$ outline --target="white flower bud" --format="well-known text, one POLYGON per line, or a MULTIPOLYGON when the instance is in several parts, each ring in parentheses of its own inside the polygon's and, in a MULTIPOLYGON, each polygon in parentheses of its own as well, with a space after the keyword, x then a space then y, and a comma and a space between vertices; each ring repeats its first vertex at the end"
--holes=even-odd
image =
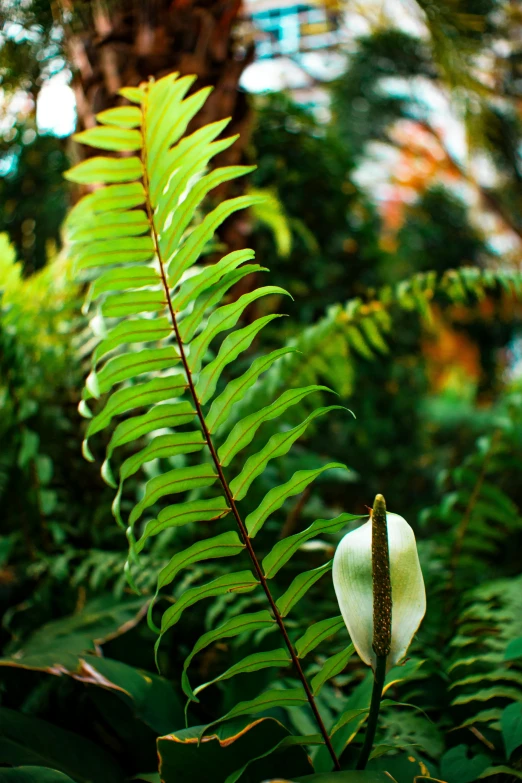
MULTIPOLYGON (((337 548, 333 565, 333 582, 340 609, 352 641, 361 659, 375 670, 376 654, 374 650, 372 556, 372 519, 344 537, 337 548)), ((413 530, 402 516, 392 513, 386 513, 387 524, 392 601, 391 624, 391 643, 386 665, 387 670, 403 659, 424 616, 426 608, 426 595, 413 530)))

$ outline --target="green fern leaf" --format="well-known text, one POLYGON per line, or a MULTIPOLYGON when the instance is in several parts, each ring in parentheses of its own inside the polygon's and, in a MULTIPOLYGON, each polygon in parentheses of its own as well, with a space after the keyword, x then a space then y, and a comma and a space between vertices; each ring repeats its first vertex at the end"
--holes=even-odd
POLYGON ((182 686, 185 693, 188 697, 197 701, 189 683, 187 671, 194 657, 206 647, 215 642, 221 639, 228 638, 232 638, 245 633, 269 628, 275 625, 275 620, 268 610, 263 610, 254 613, 244 614, 230 619, 217 628, 202 635, 198 640, 184 663, 184 667, 182 679, 182 686))
POLYGON ((299 658, 304 658, 310 652, 316 648, 320 643, 334 634, 340 629, 345 627, 342 616, 338 616, 333 618, 329 618, 315 623, 306 630, 305 634, 296 641, 296 648, 299 658))
MULTIPOLYGON (((288 482, 269 491, 257 509, 249 514, 245 521, 246 526, 250 537, 254 538, 261 528, 268 517, 283 505, 288 498, 300 493, 317 477, 327 470, 334 469, 346 469, 346 466, 341 463, 330 463, 318 469, 297 471, 288 482)), ((265 575, 268 575, 265 567, 265 575)))
POLYGON ((194 689, 194 694, 197 695, 210 686, 217 683, 233 677, 239 674, 250 673, 271 667, 286 667, 292 662, 288 650, 281 648, 273 650, 265 651, 251 654, 232 666, 220 675, 212 680, 206 682, 194 689))
POLYGON ((354 652, 355 647, 351 644, 344 649, 329 658, 322 664, 319 672, 315 675, 311 681, 311 685, 314 695, 318 694, 323 686, 327 681, 343 671, 354 652))
POLYGON ((277 601, 277 607, 282 617, 286 617, 291 610, 301 599, 306 593, 323 575, 331 570, 333 561, 330 561, 325 564, 317 568, 299 574, 292 582, 286 591, 277 601))
MULTIPOLYGON (((208 88, 189 94, 196 77, 172 74, 156 82, 119 91, 131 104, 99 113, 100 125, 77 135, 77 141, 124 156, 89 158, 67 172, 69 181, 99 186, 77 203, 66 220, 70 250, 77 269, 89 286, 84 313, 92 312, 97 341, 79 410, 88 420, 83 451, 91 459, 91 439, 110 426, 111 433, 101 471, 105 481, 117 489, 112 508, 118 523, 126 528, 130 551, 125 573, 133 586, 131 571, 149 540, 174 527, 226 518, 237 527, 194 542, 174 553, 157 577, 157 592, 174 583, 182 572, 206 561, 236 556, 247 550, 254 571, 226 572, 209 583, 191 585, 163 613, 155 655, 164 634, 181 619, 184 611, 203 599, 253 591, 260 585, 271 609, 235 618, 202 635, 185 662, 182 687, 191 701, 208 686, 239 674, 294 664, 303 687, 298 691, 271 690, 230 710, 226 718, 254 713, 271 706, 311 703, 316 719, 319 714, 282 619, 332 563, 298 575, 276 604, 251 541, 266 519, 327 469, 342 467, 337 463, 298 472, 286 483, 270 491, 244 523, 234 500, 244 500, 251 485, 273 459, 284 456, 315 419, 340 406, 317 408, 290 430, 283 421, 258 453, 249 455, 238 475, 230 481, 225 472, 238 453, 250 444, 262 424, 282 417, 286 410, 326 387, 315 384, 287 390, 260 409, 229 425, 232 414, 261 376, 297 350, 292 345, 252 359, 240 377, 226 378, 237 357, 251 351, 257 335, 279 315, 267 314, 242 324, 246 308, 264 296, 277 300, 288 293, 274 285, 254 288, 236 299, 233 288, 240 280, 266 269, 253 262, 252 250, 234 250, 215 263, 196 266, 223 222, 236 212, 257 203, 259 196, 245 195, 226 200, 206 211, 205 197, 219 185, 251 172, 251 166, 208 167, 211 161, 234 143, 236 137, 221 137, 229 120, 218 121, 187 134, 187 129, 209 95, 208 88), (217 640, 274 628, 280 630, 286 648, 254 653, 193 691, 188 678, 189 663, 200 650, 217 640), (124 520, 129 479, 154 460, 159 472, 148 480, 124 520), (183 457, 183 467, 173 467, 172 457, 183 457)), ((336 520, 319 520, 302 533, 280 542, 264 561, 268 577, 274 576, 303 542, 316 535, 336 530, 352 517, 343 514, 336 520)), ((299 641, 304 655, 336 629, 334 623, 299 641)), ((382 350, 379 325, 366 331, 368 343, 382 350)), ((320 719, 317 723, 327 747, 330 740, 320 719)), ((149 622, 153 627, 154 600, 149 607, 149 622)))
POLYGON ((344 527, 351 521, 364 518, 362 515, 358 516, 344 513, 333 519, 327 520, 317 520, 305 530, 300 533, 294 535, 277 542, 268 555, 263 559, 262 564, 264 572, 266 578, 272 578, 285 564, 300 547, 307 541, 323 533, 336 533, 344 527))

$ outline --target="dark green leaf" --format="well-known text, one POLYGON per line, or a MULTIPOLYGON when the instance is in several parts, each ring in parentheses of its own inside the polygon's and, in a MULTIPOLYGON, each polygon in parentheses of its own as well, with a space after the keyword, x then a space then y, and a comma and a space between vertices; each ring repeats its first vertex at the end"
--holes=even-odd
POLYGON ((219 457, 222 465, 227 466, 236 454, 251 442, 257 430, 262 423, 278 417, 287 409, 315 391, 330 391, 327 387, 312 385, 304 388, 287 390, 276 400, 266 407, 247 416, 236 424, 230 433, 225 442, 219 449, 219 457))
POLYGON ((323 519, 317 520, 305 530, 300 533, 294 535, 277 542, 270 552, 263 560, 262 565, 266 578, 272 578, 291 557, 305 542, 322 534, 332 534, 338 532, 350 522, 354 520, 363 518, 363 516, 352 515, 347 513, 344 513, 335 518, 327 520, 323 519))
POLYGON ((502 734, 506 751, 507 758, 510 759, 515 750, 522 745, 522 704, 518 701, 507 706, 503 711, 501 719, 502 734))
POLYGON ((276 602, 277 607, 283 617, 287 615, 291 610, 313 585, 326 573, 331 570, 333 561, 330 561, 324 565, 300 574, 294 579, 286 591, 276 602))
POLYGON ((240 634, 268 628, 274 625, 275 621, 273 617, 268 610, 263 610, 254 613, 244 614, 230 619, 217 628, 204 634, 199 638, 191 652, 185 661, 182 679, 182 686, 184 691, 191 699, 195 696, 190 686, 187 675, 187 670, 194 656, 209 645, 220 639, 237 637, 240 634))
POLYGON ((268 517, 275 511, 280 508, 287 499, 301 492, 318 476, 326 470, 346 467, 341 463, 330 463, 318 469, 297 471, 288 482, 269 491, 258 508, 247 516, 245 522, 250 537, 254 538, 261 528, 268 517))
POLYGON ((324 640, 332 635, 345 626, 342 616, 338 616, 323 620, 315 623, 308 628, 304 635, 297 640, 295 645, 298 657, 303 658, 320 644, 324 640))
POLYGON ((67 731, 49 722, 0 706, 0 757, 4 764, 45 766, 58 770, 70 776, 79 783, 123 783, 124 777, 121 769, 114 759, 101 747, 75 733, 67 731))
POLYGON ((210 499, 203 499, 170 505, 160 512, 157 519, 148 522, 140 539, 136 544, 136 551, 141 551, 146 540, 150 537, 168 528, 180 526, 193 522, 211 521, 225 516, 230 510, 224 498, 217 497, 210 499))
POLYGON ((271 667, 287 667, 291 662, 291 658, 287 649, 279 648, 279 649, 257 652, 247 656, 240 661, 234 664, 222 674, 212 680, 205 683, 194 689, 194 694, 196 695, 209 686, 230 678, 239 674, 249 673, 271 667))
POLYGON ((354 652, 354 648, 351 643, 347 648, 333 655, 323 663, 318 673, 312 678, 311 683, 312 691, 314 695, 318 694, 322 687, 327 681, 343 671, 354 652))
POLYGON ((182 569, 202 560, 232 556, 239 553, 246 546, 240 539, 236 531, 228 531, 214 537, 195 542, 195 543, 173 556, 167 566, 163 568, 158 577, 158 590, 170 583, 182 569))
POLYGON ((230 483, 230 489, 235 499, 240 500, 245 496, 252 482, 266 467, 269 461, 284 455, 288 452, 293 444, 306 430, 309 424, 317 418, 324 415, 332 410, 342 409, 342 406, 329 406, 314 410, 303 422, 292 429, 274 434, 260 451, 248 458, 240 474, 235 477, 230 483))

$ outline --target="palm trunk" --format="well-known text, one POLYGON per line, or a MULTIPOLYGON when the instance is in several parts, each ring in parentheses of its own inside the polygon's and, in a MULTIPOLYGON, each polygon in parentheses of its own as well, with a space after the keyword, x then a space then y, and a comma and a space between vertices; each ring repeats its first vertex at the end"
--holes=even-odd
MULTIPOLYGON (((76 96, 79 130, 94 126, 96 113, 126 102, 117 94, 120 87, 136 85, 152 76, 158 78, 174 71, 198 76, 193 90, 210 85, 215 89, 197 119, 198 126, 231 116, 227 134, 241 134, 238 142, 216 159, 217 165, 234 165, 243 161, 250 128, 250 111, 246 96, 238 87, 244 69, 253 59, 253 44, 242 46, 234 37, 241 10, 241 0, 94 0, 86 7, 67 0, 61 0, 62 23, 65 30, 69 55, 74 70, 73 87, 76 96)), ((230 249, 243 248, 245 241, 245 227, 241 215, 224 226, 221 237, 230 249)), ((237 195, 238 184, 234 192, 227 191, 226 195, 237 195)), ((89 154, 84 146, 77 154, 89 154)))

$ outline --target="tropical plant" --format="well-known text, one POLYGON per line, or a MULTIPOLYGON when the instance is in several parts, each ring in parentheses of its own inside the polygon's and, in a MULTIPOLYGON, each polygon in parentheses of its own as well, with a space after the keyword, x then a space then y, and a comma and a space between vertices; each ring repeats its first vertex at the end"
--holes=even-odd
MULTIPOLYGON (((210 307, 221 302, 234 283, 261 267, 247 263, 254 256, 250 250, 232 252, 215 264, 192 269, 223 219, 253 202, 249 195, 225 201, 192 226, 194 215, 205 195, 219 184, 249 172, 245 167, 223 167, 204 174, 210 158, 234 143, 234 137, 215 141, 228 123, 216 122, 180 138, 209 95, 206 89, 185 98, 194 78, 170 76, 141 87, 121 90, 133 104, 99 114, 102 125, 77 135, 78 140, 102 149, 141 153, 120 158, 96 157, 79 164, 66 174, 73 182, 105 184, 79 202, 68 219, 68 235, 80 270, 102 269, 90 286, 88 301, 102 299, 99 309, 100 340, 93 354, 93 368, 87 379, 81 411, 91 417, 90 400, 107 395, 105 405, 89 420, 83 451, 92 460, 90 439, 110 424, 114 416, 141 410, 146 412, 123 419, 112 432, 102 470, 105 479, 119 488, 112 508, 119 523, 126 526, 130 549, 127 571, 132 585, 132 568, 147 542, 162 531, 192 522, 215 521, 231 515, 238 528, 200 539, 185 551, 177 552, 158 576, 156 595, 190 565, 211 559, 247 554, 254 569, 222 574, 211 582, 189 588, 163 615, 157 647, 164 634, 180 620, 184 611, 204 598, 263 589, 268 609, 239 615, 199 639, 184 666, 183 689, 191 702, 209 685, 239 673, 293 665, 299 688, 271 688, 251 700, 232 707, 225 717, 230 719, 276 707, 310 702, 322 739, 339 765, 300 659, 322 638, 291 643, 286 617, 311 586, 331 568, 331 562, 297 577, 277 600, 270 582, 303 542, 323 532, 336 532, 357 516, 344 513, 330 520, 318 520, 304 532, 279 541, 261 561, 252 542, 271 513, 326 470, 343 468, 338 462, 297 473, 284 485, 273 488, 245 518, 243 501, 255 479, 273 459, 284 455, 312 422, 337 406, 320 407, 293 429, 281 429, 238 467, 229 467, 250 443, 263 422, 275 419, 294 403, 320 389, 317 385, 291 390, 227 430, 228 413, 260 375, 288 350, 278 350, 257 358, 245 372, 216 393, 223 370, 252 344, 258 332, 279 316, 266 315, 232 332, 247 305, 262 297, 286 294, 279 286, 263 286, 208 313, 210 307), (285 646, 248 656, 213 681, 193 689, 186 671, 193 657, 212 642, 252 630, 270 629, 275 624, 285 646), (141 499, 131 508, 127 523, 123 523, 124 482, 144 464, 154 460, 184 456, 184 461, 148 481, 141 499), (154 434, 144 447, 122 461, 118 483, 112 477, 115 450, 154 434), (163 499, 183 493, 185 502, 165 506, 143 525, 145 513, 163 499), (202 490, 217 484, 221 492, 202 497, 202 490), (203 460, 188 464, 187 454, 203 453, 203 460), (228 333, 215 351, 214 339, 228 333), (196 421, 199 429, 180 428, 196 421), (130 351, 128 345, 152 346, 130 351), (136 384, 135 379, 145 374, 148 380, 136 384)), ((152 624, 153 602, 148 613, 152 624)))

